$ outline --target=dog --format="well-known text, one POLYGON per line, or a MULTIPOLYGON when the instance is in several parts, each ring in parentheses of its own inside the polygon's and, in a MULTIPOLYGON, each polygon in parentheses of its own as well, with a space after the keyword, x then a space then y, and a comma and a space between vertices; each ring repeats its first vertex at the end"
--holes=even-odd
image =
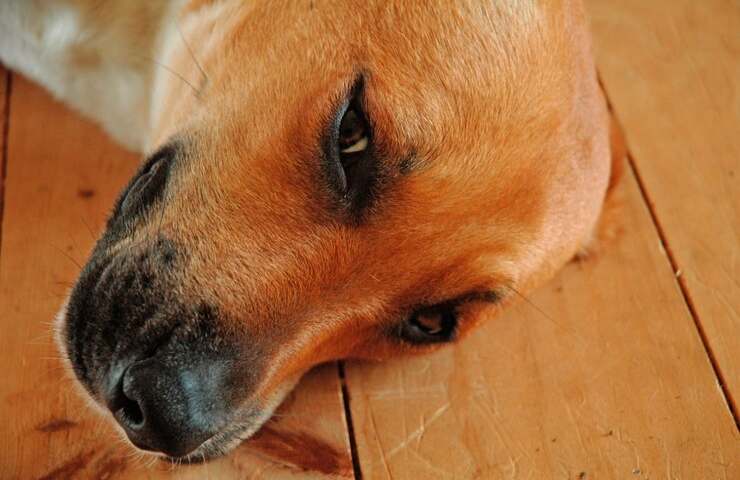
POLYGON ((418 0, 164 0, 159 2, 100 0, 7 1, 0 4, 0 59, 98 123, 117 141, 146 155, 142 165, 121 194, 98 241, 58 317, 58 343, 85 395, 113 418, 136 448, 173 460, 221 456, 260 428, 305 371, 320 363, 343 358, 381 359, 400 354, 427 352, 461 338, 478 323, 547 280, 569 260, 592 244, 607 191, 617 172, 607 104, 598 84, 583 7, 579 0, 536 0, 431 2, 418 0))

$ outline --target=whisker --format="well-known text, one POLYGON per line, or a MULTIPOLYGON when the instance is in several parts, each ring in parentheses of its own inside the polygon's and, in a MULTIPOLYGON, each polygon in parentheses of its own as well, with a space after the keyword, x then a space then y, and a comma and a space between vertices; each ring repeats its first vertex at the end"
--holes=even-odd
POLYGON ((197 59, 189 44, 185 38, 178 22, 176 18, 174 22, 180 37, 193 61, 197 67, 206 82, 210 79, 197 59))
POLYGON ((30 344, 45 344, 54 339, 53 333, 48 326, 44 326, 44 331, 40 334, 30 338, 25 341, 30 344))
POLYGON ((96 238, 95 234, 94 234, 92 229, 90 226, 82 216, 81 219, 81 220, 83 224, 84 224, 92 239, 95 240, 96 238))
POLYGON ((48 300, 53 300, 56 302, 63 302, 68 296, 67 292, 47 292, 49 293, 43 297, 48 300))
POLYGON ((521 298, 529 305, 538 312, 553 323, 559 326, 559 323, 552 317, 541 308, 532 301, 526 296, 510 285, 504 285, 504 287, 508 288, 517 295, 521 298))
POLYGON ((160 62, 153 58, 146 56, 141 56, 144 58, 152 62, 156 65, 162 68, 170 73, 179 79, 191 88, 195 97, 199 99, 200 91, 196 87, 183 76, 168 66, 160 62))
POLYGON ((135 463, 135 467, 140 470, 148 468, 147 464, 147 460, 144 454, 138 451, 134 450, 133 453, 133 458, 135 463))
POLYGON ((57 250, 68 259, 76 266, 77 266, 81 271, 83 267, 70 255, 61 248, 52 245, 53 248, 57 250))
MULTIPOLYGON (((60 356, 42 356, 40 357, 36 357, 40 360, 58 363, 64 362, 64 358, 60 356)), ((60 365, 59 366, 63 368, 63 367, 64 366, 60 365)))
POLYGON ((293 418, 297 419, 314 418, 310 415, 292 414, 281 414, 277 413, 279 414, 273 414, 272 413, 271 418, 293 418))
POLYGON ((44 321, 40 324, 44 327, 44 332, 43 336, 36 337, 39 338, 45 338, 48 340, 54 340, 55 332, 56 325, 54 321, 44 321))
MULTIPOLYGON (((146 464, 146 468, 148 469, 152 469, 152 468, 156 463, 158 461, 158 457, 153 455, 149 455, 150 458, 148 463, 146 464)), ((148 456, 142 453, 142 457, 145 458, 148 456)))
POLYGON ((144 455, 140 452, 129 447, 126 443, 127 442, 120 437, 116 439, 116 443, 127 450, 126 456, 127 460, 135 462, 140 466, 140 462, 144 459, 144 455))

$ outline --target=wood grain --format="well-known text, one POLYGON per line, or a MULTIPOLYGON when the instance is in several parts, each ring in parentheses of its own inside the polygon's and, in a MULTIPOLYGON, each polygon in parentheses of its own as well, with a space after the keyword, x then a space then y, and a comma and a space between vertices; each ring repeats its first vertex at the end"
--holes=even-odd
MULTIPOLYGON (((620 234, 595 257, 568 266, 554 281, 500 317, 490 320, 464 342, 433 355, 378 364, 347 363, 346 380, 363 478, 681 479, 740 478, 740 439, 694 322, 698 321, 732 400, 740 396, 740 232, 740 135, 737 128, 740 115, 740 7, 731 0, 585 1, 592 15, 600 74, 623 127, 650 207, 666 242, 667 252, 631 171, 621 187, 620 234), (693 307, 696 319, 686 306, 684 293, 693 307), (672 265, 681 271, 677 284, 672 265)), ((139 161, 110 143, 98 129, 49 99, 39 88, 16 76, 13 83, 0 255, 0 357, 0 478, 347 478, 353 475, 336 366, 326 365, 309 374, 260 435, 225 458, 202 466, 177 467, 137 459, 103 419, 84 406, 56 357, 49 325, 118 192, 139 161)), ((6 92, 0 80, 0 104, 6 92)))
POLYGON ((625 197, 618 211, 623 227, 618 237, 597 256, 567 267, 554 281, 531 296, 534 305, 524 302, 487 323, 458 345, 429 356, 380 364, 348 364, 346 369, 359 458, 364 478, 522 478, 545 479, 740 478, 740 440, 701 342, 633 176, 628 174, 620 187, 625 197))
POLYGON ((116 195, 136 167, 139 159, 113 145, 98 129, 50 99, 41 89, 16 76, 12 92, 2 249, 0 253, 0 333, 2 337, 0 395, 0 479, 61 478, 196 478, 351 478, 352 468, 336 365, 327 365, 310 373, 258 437, 240 447, 230 456, 202 466, 178 467, 137 458, 112 429, 109 421, 86 407, 60 363, 51 335, 51 320, 91 246, 116 195))
POLYGON ((621 0, 586 0, 592 19, 598 64, 604 85, 625 128, 630 149, 683 284, 736 410, 740 392, 740 4, 733 0, 621 0))
POLYGON ((0 247, 2 243, 2 219, 4 192, 4 177, 6 158, 5 142, 7 131, 7 116, 9 113, 7 110, 7 103, 9 92, 9 74, 1 64, 0 66, 0 247))

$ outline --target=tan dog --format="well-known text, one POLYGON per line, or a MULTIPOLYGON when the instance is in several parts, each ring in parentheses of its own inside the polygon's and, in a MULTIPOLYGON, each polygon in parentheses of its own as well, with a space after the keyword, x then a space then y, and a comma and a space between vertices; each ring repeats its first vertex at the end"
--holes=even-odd
POLYGON ((0 4, 0 57, 100 123, 118 140, 149 155, 121 197, 60 318, 60 342, 80 383, 97 403, 108 408, 135 446, 176 458, 220 455, 257 430, 303 373, 320 362, 346 357, 381 358, 407 352, 424 352, 460 337, 482 318, 541 283, 591 241, 610 178, 609 119, 598 85, 582 5, 573 0, 539 2, 534 0, 433 2, 417 0, 355 1, 101 1, 97 0, 11 1, 0 4))

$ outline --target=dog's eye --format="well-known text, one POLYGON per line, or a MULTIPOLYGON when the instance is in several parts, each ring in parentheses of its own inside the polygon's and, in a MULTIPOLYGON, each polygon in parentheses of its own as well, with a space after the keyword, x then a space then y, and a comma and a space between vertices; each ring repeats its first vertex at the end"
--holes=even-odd
POLYGON ((430 307, 426 307, 418 310, 411 314, 400 326, 400 337, 411 343, 421 344, 426 343, 438 343, 452 340, 455 336, 457 324, 457 313, 454 305, 447 304, 430 307))
POLYGON ((367 127, 363 113, 355 106, 351 105, 344 114, 340 123, 338 139, 338 147, 343 159, 350 161, 352 154, 364 152, 368 148, 369 142, 367 127))
POLYGON ((339 169, 339 184, 340 192, 350 201, 360 193, 369 175, 369 170, 373 167, 369 152, 370 146, 370 130, 361 103, 359 92, 355 92, 341 113, 335 139, 334 151, 336 155, 336 165, 339 169))
POLYGON ((371 124, 363 107, 364 90, 361 79, 351 90, 348 97, 336 113, 326 151, 328 179, 341 205, 356 217, 361 214, 372 198, 378 170, 375 154, 371 124))

